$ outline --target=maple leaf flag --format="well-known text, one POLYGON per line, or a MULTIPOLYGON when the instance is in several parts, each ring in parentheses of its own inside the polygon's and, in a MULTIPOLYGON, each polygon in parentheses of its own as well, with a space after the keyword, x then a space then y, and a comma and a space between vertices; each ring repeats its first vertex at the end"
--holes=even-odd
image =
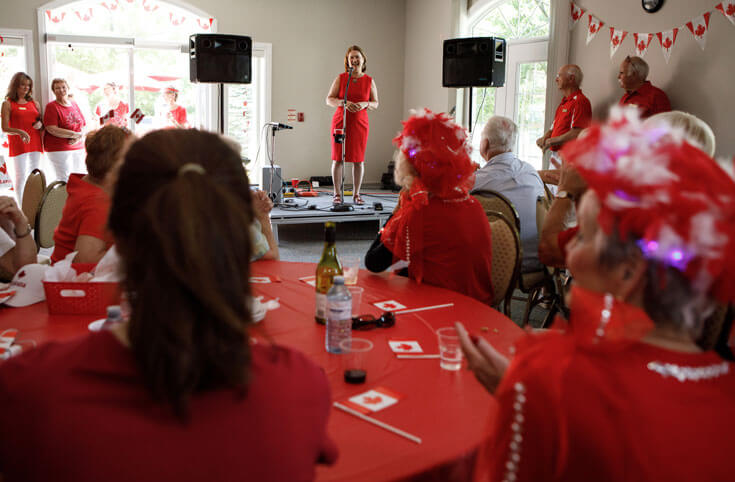
POLYGON ((136 124, 140 123, 145 116, 139 108, 136 108, 134 112, 131 114, 130 118, 133 119, 136 124))
POLYGON ((583 16, 586 11, 580 7, 573 2, 570 2, 570 9, 571 7, 570 16, 570 23, 569 28, 570 30, 574 28, 578 22, 583 16))
POLYGON ((677 36, 678 32, 678 28, 674 28, 673 30, 669 30, 664 32, 660 32, 656 34, 660 42, 666 63, 668 64, 677 36))
POLYGON ((715 8, 721 12, 734 26, 735 24, 735 0, 728 0, 718 4, 715 8))
POLYGON ((610 27, 610 57, 611 59, 622 43, 626 36, 628 32, 612 27, 610 27))
POLYGON ((599 32, 604 25, 602 21, 590 14, 588 16, 589 19, 588 22, 587 38, 586 42, 587 46, 591 41, 599 32))
POLYGON ((653 38, 653 34, 649 33, 634 33, 634 38, 636 54, 639 57, 644 57, 653 38))
POLYGON ((100 123, 101 125, 105 125, 109 120, 113 119, 115 115, 115 111, 111 109, 111 110, 107 111, 109 112, 103 116, 100 117, 100 123))
POLYGON ((709 20, 712 13, 707 12, 697 17, 686 23, 686 26, 692 34, 702 50, 704 50, 706 45, 706 36, 709 26, 709 20))

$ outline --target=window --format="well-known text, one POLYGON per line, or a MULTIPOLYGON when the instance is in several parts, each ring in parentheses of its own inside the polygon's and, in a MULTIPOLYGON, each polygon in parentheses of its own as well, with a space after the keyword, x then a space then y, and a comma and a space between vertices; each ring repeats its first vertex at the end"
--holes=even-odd
MULTIPOLYGON (((470 36, 497 36, 507 39, 506 84, 501 88, 472 88, 470 95, 470 127, 479 130, 492 115, 502 115, 513 119, 519 127, 519 138, 516 152, 521 159, 540 169, 542 164, 542 153, 534 142, 545 130, 544 122, 546 95, 548 39, 550 26, 550 0, 505 0, 488 2, 488 6, 471 19, 470 36)), ((480 139, 479 133, 474 133, 473 142, 477 158, 480 139)))
MULTIPOLYGON (((38 99, 39 85, 33 71, 33 58, 31 52, 33 52, 32 33, 30 30, 22 30, 0 29, 0 91, 2 94, 0 97, 4 98, 12 76, 17 72, 22 71, 28 73, 34 81, 34 96, 38 99)), ((8 144, 7 135, 0 131, 0 156, 6 159, 8 158, 8 144)))

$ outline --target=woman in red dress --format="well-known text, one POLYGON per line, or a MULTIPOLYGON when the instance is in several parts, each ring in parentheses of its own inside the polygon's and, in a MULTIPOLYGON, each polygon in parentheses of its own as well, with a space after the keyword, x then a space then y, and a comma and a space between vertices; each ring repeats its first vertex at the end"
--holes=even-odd
POLYGON ((9 157, 13 159, 15 172, 14 181, 14 187, 17 193, 18 201, 22 202, 23 189, 27 176, 32 170, 40 167, 43 150, 41 131, 43 127, 41 109, 40 104, 32 98, 33 81, 25 72, 18 72, 11 79, 5 99, 2 105, 2 131, 9 135, 9 157))
POLYGON ((732 438, 735 431, 735 366, 712 351, 703 351, 695 342, 716 302, 731 303, 735 296, 735 182, 705 153, 682 139, 681 132, 644 126, 633 110, 614 109, 607 126, 593 126, 588 134, 565 146, 561 153, 590 185, 578 209, 579 232, 568 247, 567 265, 575 280, 569 299, 571 317, 564 331, 528 336, 518 344, 515 357, 510 362, 479 337, 473 343, 461 324, 457 324, 469 365, 488 390, 495 393, 499 409, 494 418, 491 441, 479 451, 476 480, 551 481, 649 481, 732 480, 732 438))
POLYGON ((360 191, 364 170, 363 166, 365 150, 369 131, 369 124, 367 110, 376 110, 379 104, 377 88, 373 79, 366 74, 366 57, 360 46, 354 45, 348 48, 344 61, 345 72, 337 76, 331 86, 326 101, 327 105, 336 108, 331 124, 332 142, 332 176, 334 188, 334 204, 342 203, 340 184, 343 176, 342 143, 336 143, 334 134, 341 134, 345 136, 345 162, 353 163, 353 201, 357 204, 364 204, 360 191), (346 125, 343 132, 343 111, 345 107, 347 111, 346 125), (347 98, 345 102, 345 90, 347 90, 347 98), (350 80, 349 88, 346 87, 350 80))

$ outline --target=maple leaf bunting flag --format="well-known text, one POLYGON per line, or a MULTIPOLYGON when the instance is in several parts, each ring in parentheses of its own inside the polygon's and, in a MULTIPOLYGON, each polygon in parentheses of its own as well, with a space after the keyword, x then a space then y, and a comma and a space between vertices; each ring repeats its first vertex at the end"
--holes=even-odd
POLYGON ((729 0, 724 2, 719 3, 715 8, 721 12, 734 26, 735 24, 735 0, 729 0))
POLYGON ((570 19, 569 30, 573 29, 576 25, 580 18, 582 18, 585 12, 585 10, 580 7, 573 2, 570 2, 571 11, 570 14, 570 19))
POLYGON ((610 27, 610 57, 611 59, 622 43, 628 32, 612 27, 610 27))
POLYGON ((706 43, 706 36, 709 26, 709 20, 711 15, 710 11, 703 14, 686 23, 688 30, 693 34, 701 49, 704 50, 706 43))
POLYGON ((656 34, 660 42, 666 63, 668 64, 676 39, 678 32, 678 28, 674 28, 673 30, 669 30, 664 32, 660 32, 656 34))
POLYGON ((644 57, 653 38, 653 34, 649 33, 634 33, 634 38, 636 54, 639 57, 644 57))
POLYGON ((587 39, 586 44, 588 45, 591 41, 599 32, 605 23, 590 14, 588 15, 589 19, 588 22, 587 39))

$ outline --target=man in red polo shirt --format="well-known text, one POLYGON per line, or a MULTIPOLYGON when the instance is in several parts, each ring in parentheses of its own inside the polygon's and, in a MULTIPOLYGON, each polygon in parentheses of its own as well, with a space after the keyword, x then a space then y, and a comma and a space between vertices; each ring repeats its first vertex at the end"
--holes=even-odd
POLYGON ((541 138, 537 139, 537 144, 544 152, 548 149, 555 151, 559 150, 565 143, 576 138, 582 130, 591 124, 591 105, 580 89, 583 77, 580 67, 576 65, 566 65, 561 67, 556 77, 556 85, 565 95, 556 111, 552 126, 541 138))
POLYGON ((626 91, 618 103, 621 105, 635 105, 640 109, 642 118, 647 118, 661 112, 667 112, 671 110, 670 102, 665 92, 654 86, 646 80, 649 72, 649 66, 642 58, 627 56, 621 64, 618 79, 620 86, 626 91))

